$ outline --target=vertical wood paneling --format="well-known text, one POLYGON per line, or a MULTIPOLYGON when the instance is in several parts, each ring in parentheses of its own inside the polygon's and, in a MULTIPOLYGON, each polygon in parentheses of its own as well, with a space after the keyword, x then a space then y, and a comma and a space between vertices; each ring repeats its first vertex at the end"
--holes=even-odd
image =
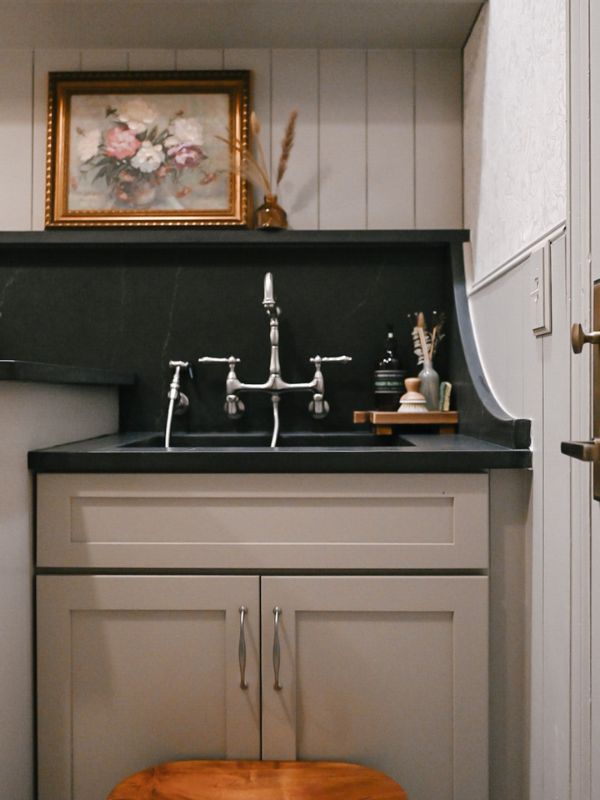
POLYGON ((280 143, 292 109, 297 109, 298 115, 294 145, 285 175, 277 191, 281 205, 285 208, 291 229, 318 229, 319 217, 319 167, 318 50, 275 50, 272 54, 272 163, 272 174, 276 177, 281 150, 280 143))
MULTIPOLYGON (((598 158, 589 156, 592 141, 597 148, 600 142, 598 123, 598 90, 590 92, 590 74, 597 81, 599 67, 600 17, 597 4, 572 3, 567 12, 569 66, 567 96, 571 99, 568 114, 570 127, 567 159, 571 159, 569 182, 569 227, 567 257, 571 288, 571 323, 579 321, 586 330, 591 330, 591 311, 592 273, 600 269, 596 258, 589 260, 588 253, 598 251, 590 241, 597 234, 600 208, 597 201, 598 158), (595 23, 595 31, 589 31, 590 12, 595 23)), ((597 691, 600 659, 591 655, 598 652, 597 629, 592 633, 592 620, 598 620, 599 553, 596 545, 600 531, 599 504, 591 499, 591 471, 588 463, 571 460, 572 531, 571 696, 573 700, 571 740, 571 797, 575 800, 588 800, 599 795, 598 769, 600 762, 597 691)), ((580 441, 589 439, 592 429, 590 422, 593 378, 589 352, 587 357, 574 354, 571 361, 571 439, 580 441)))
POLYGON ((413 51, 385 50, 368 50, 367 58, 367 227, 371 229, 408 229, 414 227, 414 57, 413 51))
POLYGON ((569 306, 570 296, 566 266, 565 237, 551 245, 553 334, 543 339, 544 371, 544 567, 543 673, 544 797, 568 797, 570 772, 570 643, 571 590, 570 575, 571 547, 570 524, 570 478, 571 460, 560 455, 560 442, 570 438, 570 388, 568 379, 570 368, 569 306))
MULTIPOLYGON (((600 8, 593 2, 587 6, 583 3, 573 3, 571 13, 574 18, 580 15, 581 41, 572 42, 571 47, 575 53, 584 55, 580 68, 587 78, 580 78, 578 89, 579 98, 572 104, 580 106, 580 125, 583 130, 577 143, 581 149, 582 161, 579 179, 582 189, 579 193, 584 199, 579 201, 583 207, 577 217, 580 231, 585 231, 581 237, 579 263, 581 267, 581 281, 587 285, 584 291, 593 291, 593 283, 600 279, 600 174, 600 8), (589 170, 590 186, 586 186, 586 166, 589 170), (589 202, 590 219, 586 219, 586 202, 589 202), (591 118, 591 125, 588 129, 587 113, 591 118), (589 251, 594 255, 590 264, 589 251), (589 46, 589 60, 585 56, 589 46), (589 97, 589 109, 585 106, 589 97), (589 146, 586 140, 589 134, 589 146)), ((590 571, 591 593, 589 605, 590 613, 591 642, 590 647, 593 656, 590 673, 591 697, 591 797, 596 798, 600 792, 600 549, 598 545, 600 533, 600 503, 591 501, 591 548, 590 571)), ((585 401, 590 402, 585 395, 585 380, 573 385, 574 393, 581 392, 585 401)), ((583 368, 590 372, 590 357, 587 353, 583 368)), ((579 309, 573 312, 582 315, 578 318, 574 316, 573 322, 585 320, 579 309)), ((586 329, 594 329, 590 323, 586 329)), ((588 306, 584 299, 581 305, 588 306)), ((582 353, 577 359, 585 358, 582 353)))
POLYGON ((366 50, 322 50, 320 57, 320 229, 364 229, 366 225, 366 50))
MULTIPOLYGON (((450 227, 461 226, 460 91, 459 53, 434 51, 296 50, 236 50, 94 49, 80 52, 73 50, 41 50, 34 52, 32 162, 30 166, 32 197, 21 191, 16 202, 8 204, 5 225, 20 229, 31 224, 24 220, 22 207, 32 202, 31 223, 34 229, 43 229, 48 71, 199 69, 250 69, 252 76, 252 106, 261 121, 261 142, 268 162, 276 170, 284 128, 292 108, 298 107, 299 115, 295 145, 279 196, 289 216, 290 226, 296 229, 450 227)), ((18 105, 9 92, 25 85, 29 58, 21 54, 18 70, 9 56, 1 79, 8 88, 2 94, 9 118, 18 105)), ((24 165, 6 166, 16 177, 4 184, 23 183, 24 165)), ((263 201, 263 190, 253 190, 255 206, 263 201)))
POLYGON ((531 512, 532 524, 531 559, 531 590, 531 637, 530 718, 529 779, 532 798, 543 797, 544 769, 543 705, 544 701, 544 669, 543 658, 544 636, 544 527, 543 416, 544 410, 543 399, 543 337, 535 337, 531 334, 524 337, 523 361, 527 372, 525 384, 525 416, 532 420, 532 474, 533 478, 531 512))
MULTIPOLYGON (((568 797, 571 765, 571 645, 572 641, 571 618, 573 597, 578 588, 571 585, 572 529, 571 469, 574 463, 560 454, 560 442, 570 438, 570 346, 569 339, 571 295, 564 236, 551 244, 553 334, 536 338, 532 331, 529 262, 524 262, 470 298, 483 360, 490 372, 490 381, 511 413, 532 419, 533 467, 529 519, 522 532, 532 537, 526 558, 531 584, 524 598, 531 598, 529 656, 530 717, 529 780, 532 797, 568 797), (521 395, 523 408, 518 408, 521 395)), ((504 776, 497 768, 510 751, 492 736, 492 744, 499 752, 491 752, 493 797, 518 797, 508 770, 504 776)), ((500 730, 498 722, 508 709, 492 700, 492 727, 497 736, 500 730)), ((506 678, 492 671, 492 699, 495 692, 495 683, 506 678)), ((492 555, 492 571, 498 574, 498 556, 492 555)), ((515 733, 508 730, 502 732, 505 741, 515 733)), ((494 625, 497 635, 502 635, 499 626, 494 625)))
POLYGON ((31 156, 32 140, 32 52, 28 50, 9 50, 0 52, 0 149, 5 155, 2 164, 0 186, 0 228, 4 230, 29 230, 31 226, 32 168, 31 156))
POLYGON ((490 628, 492 632, 490 639, 490 798, 518 800, 525 800, 525 752, 528 686, 526 678, 528 623, 523 600, 527 593, 529 506, 532 475, 528 470, 491 470, 490 475, 490 628))
MULTIPOLYGON (((580 273, 578 277, 582 290, 573 311, 573 322, 584 322, 587 309, 593 306, 593 301, 587 294, 593 291, 593 283, 600 279, 600 260, 597 255, 600 250, 600 9, 597 4, 580 2, 571 4, 571 51, 579 56, 579 62, 571 56, 571 72, 578 80, 572 101, 572 109, 576 114, 571 148, 579 147, 580 161, 574 171, 576 176, 574 204, 576 213, 573 218, 579 228, 573 238, 576 242, 573 263, 579 265, 580 273), (593 258, 587 256, 591 251, 593 258)), ((585 543, 590 549, 590 567, 589 572, 591 588, 589 604, 591 667, 589 675, 591 701, 590 718, 590 768, 591 798, 597 797, 600 792, 600 549, 600 503, 594 501, 590 502, 591 536, 585 543)), ((579 393, 584 404, 590 404, 591 391, 586 392, 586 379, 580 372, 573 386, 574 393, 579 393)), ((583 354, 576 357, 579 369, 592 380, 589 354, 582 363, 583 354)), ((583 426, 587 422, 585 408, 583 426)), ((585 329, 595 329, 589 323, 585 329)))
POLYGON ((0 405, 4 419, 11 422, 3 425, 0 453, 0 562, 2 569, 0 584, 0 638, 2 650, 0 661, 0 771, 3 800, 31 800, 38 795, 34 789, 34 736, 32 712, 35 706, 33 674, 31 571, 33 561, 32 498, 31 476, 22 457, 28 450, 110 433, 118 429, 118 390, 112 387, 66 386, 12 382, 6 381, 0 386, 0 405))
POLYGON ((45 213, 45 175, 48 85, 48 73, 52 71, 79 71, 81 67, 81 55, 79 51, 73 50, 37 50, 34 55, 34 87, 33 110, 33 169, 32 230, 43 230, 45 213))
MULTIPOLYGON (((570 111, 571 187, 570 208, 572 225, 570 234, 573 294, 572 322, 580 322, 586 331, 598 329, 593 325, 594 285, 600 278, 600 122, 600 9, 597 3, 575 2, 570 4, 568 16, 570 63, 570 111)), ((574 462, 572 468, 579 493, 577 510, 580 524, 573 527, 574 555, 579 555, 579 573, 584 579, 574 584, 574 590, 579 596, 582 620, 576 620, 580 646, 578 686, 581 701, 579 725, 572 746, 581 745, 577 751, 573 750, 583 787, 574 798, 597 798, 600 794, 600 546, 600 504, 591 498, 592 467, 574 462)), ((593 417, 593 396, 597 388, 598 376, 593 375, 591 354, 584 348, 583 353, 575 356, 572 365, 572 395, 575 409, 573 439, 588 439, 595 428, 593 417)))
POLYGON ((523 351, 523 339, 528 327, 531 337, 528 309, 524 309, 523 278, 523 267, 510 271, 499 280, 485 287, 472 297, 470 301, 471 314, 476 332, 477 340, 481 350, 484 369, 490 364, 491 370, 486 377, 499 403, 512 415, 516 417, 528 416, 524 412, 524 386, 526 365, 519 359, 515 359, 515 354, 523 351), (503 326, 508 313, 510 313, 511 325, 503 326), (497 335, 502 328, 502 336, 497 335))
MULTIPOLYGON (((235 50, 225 49, 224 54, 224 69, 251 69, 251 93, 250 108, 255 111, 261 125, 260 141, 263 149, 267 166, 270 164, 271 152, 271 54, 270 50, 251 49, 247 50, 235 50)), ((264 192, 254 186, 252 193, 254 208, 262 204, 264 192)))
POLYGON ((462 72, 460 51, 416 51, 416 228, 421 229, 462 227, 462 72))
POLYGON ((95 49, 93 50, 84 50, 81 54, 81 67, 82 71, 109 71, 113 70, 120 71, 124 71, 128 69, 128 53, 126 50, 110 49, 95 49))
POLYGON ((175 51, 167 49, 135 49, 129 51, 129 70, 174 70, 176 66, 175 51))
MULTIPOLYGON (((536 338, 532 331, 530 308, 528 261, 524 262, 471 296, 470 308, 482 362, 488 379, 502 405, 514 416, 532 419, 532 467, 531 483, 525 496, 500 490, 500 481, 492 481, 491 512, 495 527, 499 508, 504 507, 503 515, 514 515, 518 504, 528 505, 520 534, 525 542, 526 582, 524 594, 518 597, 526 616, 527 641, 523 644, 524 662, 522 677, 524 687, 516 686, 514 668, 510 679, 495 653, 503 644, 496 641, 492 647, 491 704, 490 798, 539 798, 547 796, 542 791, 544 772, 542 725, 544 702, 543 626, 544 610, 544 377, 543 348, 546 337, 536 338), (528 743, 527 732, 518 730, 513 723, 518 710, 498 692, 507 691, 515 698, 521 689, 528 700, 524 713, 531 722, 528 743), (509 763, 517 758, 516 748, 522 749, 522 791, 517 792, 517 776, 509 763), (527 793, 527 779, 532 789, 527 793)), ((502 598, 502 592, 508 592, 514 576, 508 574, 500 581, 498 557, 506 554, 506 541, 497 537, 492 548, 493 592, 491 614, 504 616, 508 625, 508 605, 514 603, 514 598, 502 598)), ((565 495, 555 488, 557 503, 565 501, 565 495)), ((563 458, 557 449, 551 456, 559 460, 563 458)))
POLYGON ((176 69, 181 70, 218 70, 223 69, 223 49, 189 49, 176 51, 176 69))

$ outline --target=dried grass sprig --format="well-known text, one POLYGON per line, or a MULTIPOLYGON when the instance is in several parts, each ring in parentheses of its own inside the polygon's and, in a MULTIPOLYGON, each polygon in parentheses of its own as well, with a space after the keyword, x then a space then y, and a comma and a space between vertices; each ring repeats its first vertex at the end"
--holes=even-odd
POLYGON ((260 158, 260 162, 249 152, 245 153, 247 157, 256 161, 256 165, 260 168, 261 173, 264 177, 265 181, 267 187, 265 191, 270 194, 271 192, 271 183, 269 177, 269 172, 267 168, 265 156, 260 140, 260 123, 255 112, 251 112, 250 123, 251 130, 257 146, 260 158))
POLYGON ((418 365, 422 364, 426 361, 431 361, 436 353, 439 344, 445 335, 441 332, 446 316, 442 313, 438 314, 434 310, 433 314, 437 317, 437 323, 434 327, 432 332, 428 331, 426 325, 424 315, 421 311, 416 315, 416 324, 412 332, 412 336, 414 348, 414 352, 418 359, 418 365))
MULTIPOLYGON (((249 149, 243 146, 241 141, 237 138, 233 143, 234 151, 231 155, 230 164, 230 171, 257 186, 267 195, 273 194, 269 172, 266 164, 266 160, 260 140, 261 125, 256 114, 253 110, 250 117, 250 130, 258 152, 257 156, 249 149)), ((286 171, 295 135, 295 128, 298 111, 292 110, 281 144, 282 150, 278 167, 276 186, 278 186, 286 171)), ((216 138, 229 145, 231 140, 218 136, 216 138)))
POLYGON ((291 113, 288 123, 285 129, 284 136, 281 143, 282 150, 279 162, 276 183, 277 187, 282 179, 286 171, 291 151, 294 143, 295 131, 295 127, 298 113, 295 109, 291 113))
POLYGON ((429 352, 429 340, 430 334, 418 325, 413 328, 412 335, 414 352, 418 359, 417 364, 420 365, 424 363, 425 359, 424 354, 429 352))

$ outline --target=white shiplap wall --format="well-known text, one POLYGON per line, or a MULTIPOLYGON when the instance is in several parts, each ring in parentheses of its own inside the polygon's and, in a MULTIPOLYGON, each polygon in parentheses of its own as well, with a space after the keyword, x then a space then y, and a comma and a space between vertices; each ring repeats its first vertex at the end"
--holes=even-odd
POLYGON ((34 544, 33 531, 33 482, 26 463, 26 451, 85 438, 111 433, 118 429, 118 390, 112 387, 61 386, 4 381, 0 385, 0 403, 3 424, 0 442, 0 761, 1 797, 12 800, 34 800, 34 687, 33 666, 35 661, 32 628, 32 568, 34 544))
POLYGON ((263 125, 262 143, 268 159, 278 160, 280 142, 291 108, 298 107, 299 115, 295 147, 279 195, 294 229, 462 228, 462 68, 460 51, 445 50, 219 50, 40 50, 0 50, 0 148, 7 155, 0 169, 0 230, 43 230, 47 102, 47 76, 49 71, 209 69, 250 69, 252 73, 252 105, 263 125))
MULTIPOLYGON (((572 781, 577 779, 577 764, 570 762, 571 739, 578 733, 571 725, 571 615, 575 615, 577 586, 571 583, 571 549, 580 532, 571 529, 571 460, 560 453, 560 441, 571 439, 570 334, 571 275, 564 232, 567 217, 566 0, 496 0, 485 5, 464 50, 464 83, 465 226, 471 228, 475 285, 471 286, 470 309, 481 356, 489 382, 498 399, 513 416, 532 419, 533 472, 519 476, 521 489, 510 498, 492 495, 496 526, 520 510, 520 531, 526 568, 512 620, 507 616, 504 629, 498 627, 491 674, 513 674, 512 697, 500 695, 491 705, 492 797, 538 800, 571 796, 572 781), (551 273, 552 333, 536 338, 532 329, 534 279, 529 259, 532 250, 545 245, 551 273), (527 621, 521 628, 522 642, 517 648, 510 638, 518 626, 518 614, 527 621), (518 686, 519 665, 514 660, 519 648, 525 685, 518 686)), ((491 603, 496 610, 516 601, 507 582, 491 603)))
MULTIPOLYGON (((471 315, 492 388, 513 416, 532 419, 533 472, 520 474, 521 490, 508 503, 505 496, 491 497, 496 504, 496 526, 504 516, 513 517, 520 504, 522 555, 527 568, 518 599, 504 589, 503 596, 492 600, 492 609, 516 602, 514 616, 507 619, 505 649, 494 669, 514 670, 515 644, 511 639, 520 625, 524 640, 519 646, 523 660, 519 666, 524 679, 520 704, 492 705, 491 765, 504 760, 508 769, 493 773, 497 797, 533 800, 569 796, 571 612, 571 517, 570 494, 572 461, 560 453, 560 442, 570 439, 570 293, 565 234, 560 235, 546 246, 551 270, 552 334, 533 337, 529 258, 520 266, 503 274, 471 296, 471 315)), ((518 684, 517 673, 513 672, 512 692, 518 684)), ((495 545, 507 549, 508 543, 495 545)))

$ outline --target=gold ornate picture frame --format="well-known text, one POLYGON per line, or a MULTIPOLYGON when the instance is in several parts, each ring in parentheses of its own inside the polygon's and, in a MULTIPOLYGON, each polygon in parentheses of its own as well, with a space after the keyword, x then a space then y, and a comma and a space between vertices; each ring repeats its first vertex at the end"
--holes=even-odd
POLYGON ((248 147, 250 73, 246 71, 191 72, 49 73, 49 90, 46 183, 46 228, 113 226, 249 226, 249 193, 236 162, 241 157, 236 142, 248 147))

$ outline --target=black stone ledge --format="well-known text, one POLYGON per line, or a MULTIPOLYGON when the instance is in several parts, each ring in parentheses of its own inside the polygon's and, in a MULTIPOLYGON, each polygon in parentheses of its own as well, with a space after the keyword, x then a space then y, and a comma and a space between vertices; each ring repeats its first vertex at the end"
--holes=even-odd
POLYGON ((513 418, 502 409, 495 397, 488 383, 481 363, 473 329, 467 294, 462 247, 461 243, 453 242, 449 244, 452 270, 454 297, 458 330, 462 347, 455 350, 452 366, 453 382, 460 397, 459 409, 460 413, 460 429, 462 434, 518 450, 529 448, 531 444, 531 420, 513 418))
POLYGON ((13 381, 35 383, 71 384, 97 386, 105 385, 122 386, 134 385, 135 381, 135 375, 131 373, 122 373, 92 368, 12 360, 0 360, 0 381, 13 381))
POLYGON ((531 452, 527 449, 513 449, 460 435, 403 435, 409 446, 396 447, 316 448, 264 448, 198 449, 126 448, 141 434, 126 434, 97 438, 28 453, 28 467, 39 473, 338 473, 469 473, 497 469, 531 468, 531 452))
POLYGON ((194 228, 173 226, 165 228, 115 228, 65 229, 28 232, 0 232, 0 247, 32 248, 61 247, 121 247, 145 245, 157 246, 216 246, 221 247, 310 246, 330 246, 404 244, 442 244, 461 243, 469 240, 469 230, 387 230, 367 231, 357 230, 267 231, 225 228, 194 228))

